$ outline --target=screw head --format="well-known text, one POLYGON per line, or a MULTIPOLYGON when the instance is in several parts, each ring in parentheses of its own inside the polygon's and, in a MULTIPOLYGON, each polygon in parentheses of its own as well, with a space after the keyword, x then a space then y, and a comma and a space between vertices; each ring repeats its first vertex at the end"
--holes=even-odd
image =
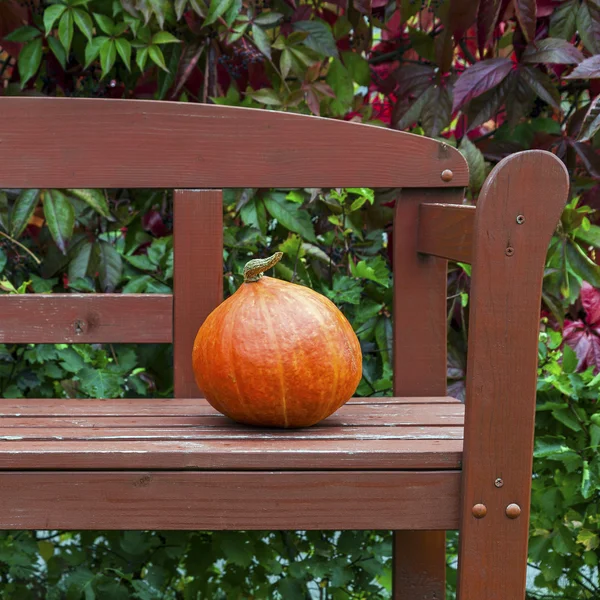
POLYGON ((521 509, 519 505, 515 503, 512 503, 507 506, 506 510, 506 514, 508 518, 512 519, 516 519, 520 516, 521 512, 521 509))
POLYGON ((517 216, 516 219, 517 224, 522 224, 525 222, 525 218, 524 215, 521 214, 517 216))
POLYGON ((451 170, 447 169, 441 172, 441 179, 445 182, 450 182, 453 178, 453 173, 451 170))
POLYGON ((87 330, 87 324, 84 320, 78 319, 73 324, 73 328, 75 333, 79 335, 85 333, 87 330))
POLYGON ((505 484, 501 478, 497 478, 494 483, 495 487, 500 488, 505 484))
POLYGON ((509 257, 514 255, 514 248, 510 246, 506 248, 505 252, 506 256, 510 256, 509 257))
POLYGON ((472 509, 472 513, 475 518, 480 519, 484 518, 486 516, 487 512, 487 507, 483 504, 475 504, 472 509))

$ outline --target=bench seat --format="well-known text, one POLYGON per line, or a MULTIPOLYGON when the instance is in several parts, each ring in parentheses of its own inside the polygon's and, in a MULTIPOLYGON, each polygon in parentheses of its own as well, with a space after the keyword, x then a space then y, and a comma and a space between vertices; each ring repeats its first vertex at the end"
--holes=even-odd
POLYGON ((451 397, 431 398, 355 398, 326 420, 311 428, 294 430, 256 429, 238 424, 221 415, 203 399, 183 399, 53 400, 45 399, 5 400, 0 403, 0 469, 59 469, 64 470, 93 469, 238 469, 242 470, 289 469, 460 469, 463 438, 464 405, 451 397))

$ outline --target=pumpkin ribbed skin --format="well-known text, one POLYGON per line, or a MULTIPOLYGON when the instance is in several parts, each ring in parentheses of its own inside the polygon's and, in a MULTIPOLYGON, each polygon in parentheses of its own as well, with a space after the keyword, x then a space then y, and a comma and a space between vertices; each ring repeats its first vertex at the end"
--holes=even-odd
POLYGON ((313 425, 330 415, 346 402, 356 390, 362 374, 362 357, 359 342, 349 322, 330 300, 308 288, 268 277, 262 277, 257 281, 243 283, 237 291, 214 310, 199 329, 193 348, 193 366, 197 383, 208 401, 218 411, 239 422, 257 426, 294 428, 313 425))

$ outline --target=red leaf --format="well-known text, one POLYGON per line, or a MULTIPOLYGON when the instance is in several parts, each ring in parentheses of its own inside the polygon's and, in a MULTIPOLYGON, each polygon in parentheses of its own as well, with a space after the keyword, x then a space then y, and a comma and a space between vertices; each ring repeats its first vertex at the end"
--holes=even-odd
POLYGON ((565 326, 563 332, 564 340, 576 353, 578 360, 578 370, 584 370, 593 365, 595 372, 600 371, 600 329, 590 329, 581 321, 571 322, 565 321, 565 326))
POLYGON ((600 78, 600 54, 599 54, 586 59, 577 66, 570 74, 565 77, 565 79, 587 79, 600 78))
POLYGON ((454 87, 454 96, 453 111, 460 107, 473 98, 478 96, 489 90, 499 84, 509 74, 513 67, 512 61, 507 58, 495 58, 476 63, 468 68, 462 73, 454 87))
POLYGON ((497 22, 502 4, 502 0, 480 0, 480 1, 477 13, 477 37, 481 55, 483 55, 483 50, 487 44, 491 37, 497 22))
POLYGON ((583 61, 583 55, 575 46, 564 40, 556 38, 547 38, 530 43, 525 50, 522 57, 522 62, 533 64, 541 63, 562 64, 577 64, 583 61))
POLYGON ((155 210, 151 210, 142 217, 142 225, 145 230, 148 231, 157 237, 162 237, 168 234, 167 228, 159 212, 155 210))
POLYGON ((586 323, 593 327, 600 327, 600 290, 595 288, 587 282, 582 282, 580 293, 581 302, 586 314, 586 323))
POLYGON ((600 155, 589 144, 581 142, 574 142, 573 147, 583 163, 587 171, 593 178, 600 179, 600 155))
POLYGON ((514 6, 517 18, 523 32, 528 42, 532 41, 535 37, 536 29, 536 17, 537 9, 536 0, 515 0, 514 6))
POLYGON ((457 39, 463 36, 465 32, 469 29, 476 19, 479 4, 479 0, 451 0, 449 10, 449 25, 451 30, 457 39))

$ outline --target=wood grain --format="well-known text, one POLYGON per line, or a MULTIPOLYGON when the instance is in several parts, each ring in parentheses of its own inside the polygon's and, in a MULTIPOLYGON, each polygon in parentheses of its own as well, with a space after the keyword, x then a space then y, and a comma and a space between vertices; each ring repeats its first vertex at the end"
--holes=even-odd
POLYGON ((372 472, 256 472, 58 472, 0 472, 3 509, 0 513, 0 529, 175 529, 182 530, 205 529, 213 530, 228 529, 258 530, 265 529, 309 529, 452 528, 457 526, 461 474, 456 471, 429 472, 425 473, 388 471, 372 472))
POLYGON ((467 205, 433 204, 427 203, 419 206, 418 237, 417 248, 419 252, 459 262, 471 263, 472 253, 473 228, 475 219, 475 207, 467 205))
POLYGON ((210 313, 223 300, 223 212, 222 193, 218 190, 176 190, 174 196, 174 384, 175 397, 198 397, 202 395, 196 384, 192 364, 192 350, 195 337, 202 323, 210 313))
POLYGON ((24 295, 0 295, 0 343, 170 343, 172 339, 172 297, 168 295, 134 294, 28 294, 24 295))
MULTIPOLYGON (((0 404, 0 416, 6 417, 19 416, 75 416, 79 415, 98 416, 193 416, 199 414, 217 413, 206 400, 197 398, 183 398, 177 399, 155 398, 93 399, 82 399, 28 398, 26 399, 1 399, 0 404)), ((424 404, 437 406, 447 404, 463 407, 462 403, 454 398, 448 397, 424 397, 420 398, 402 397, 372 398, 365 397, 352 399, 330 418, 334 418, 339 414, 345 414, 352 407, 370 406, 369 412, 392 410, 396 405, 397 414, 406 414, 405 409, 412 410, 418 409, 415 405, 424 404)), ((438 410, 429 408, 425 410, 438 410)))
MULTIPOLYGON (((462 202, 464 191, 461 187, 444 190, 429 190, 425 189, 403 190, 400 200, 396 202, 394 220, 393 272, 394 276, 394 394, 398 396, 427 395, 446 396, 446 310, 447 264, 445 259, 418 254, 418 223, 421 206, 430 203, 445 203, 458 204, 462 202)), ((445 531, 414 532, 397 530, 394 534, 393 579, 393 600, 414 600, 418 598, 445 598, 445 531), (424 585, 423 573, 428 574, 424 585), (420 596, 420 591, 428 594, 420 596)))
POLYGON ((462 439, 365 440, 347 439, 332 440, 272 439, 236 439, 168 440, 134 440, 110 441, 87 440, 83 442, 56 440, 49 441, 9 440, 0 442, 0 469, 11 470, 130 470, 140 469, 151 470, 221 470, 225 469, 246 470, 312 470, 335 469, 353 470, 368 469, 379 470, 384 469, 403 470, 460 469, 462 455, 462 439))
POLYGON ((536 150, 517 154, 501 161, 492 171, 479 196, 475 225, 467 374, 465 449, 462 492, 463 496, 458 577, 460 600, 500 600, 525 598, 525 588, 536 388, 538 334, 542 279, 547 248, 568 196, 569 180, 566 169, 560 160, 550 153, 536 150), (517 503, 522 509, 521 517, 514 520, 508 519, 504 511, 510 503, 517 503), (487 517, 477 520, 472 513, 472 506, 482 502, 487 508, 487 517), (503 480, 503 487, 493 485, 497 477, 503 480), (517 220, 519 214, 525 219, 521 225, 517 220))
POLYGON ((468 168, 462 155, 448 144, 424 137, 379 127, 296 114, 225 106, 138 100, 83 99, 2 97, 0 103, 3 125, 0 137, 0 188, 111 188, 336 187, 444 187, 468 184, 468 168), (441 174, 446 168, 454 172, 451 184, 441 180, 441 174), (359 152, 357 148, 377 148, 377 153, 359 152))

